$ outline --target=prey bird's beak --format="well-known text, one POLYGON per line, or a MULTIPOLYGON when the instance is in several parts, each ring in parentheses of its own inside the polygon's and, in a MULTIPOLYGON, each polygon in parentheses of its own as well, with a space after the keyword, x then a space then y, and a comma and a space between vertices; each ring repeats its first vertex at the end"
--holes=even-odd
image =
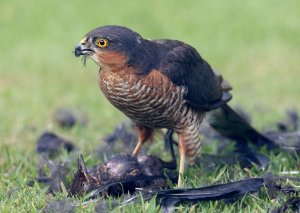
POLYGON ((89 55, 94 52, 92 49, 91 50, 87 44, 87 40, 86 38, 87 37, 83 38, 75 48, 75 49, 74 53, 76 57, 78 57, 82 55, 89 55))

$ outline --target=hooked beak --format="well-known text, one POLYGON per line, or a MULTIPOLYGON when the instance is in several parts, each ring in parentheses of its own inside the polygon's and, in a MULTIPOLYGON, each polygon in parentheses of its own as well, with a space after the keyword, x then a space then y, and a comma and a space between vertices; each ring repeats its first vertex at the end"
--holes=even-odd
POLYGON ((76 57, 78 57, 82 55, 91 55, 94 51, 88 47, 86 42, 86 38, 83 38, 75 48, 75 49, 74 53, 76 57))

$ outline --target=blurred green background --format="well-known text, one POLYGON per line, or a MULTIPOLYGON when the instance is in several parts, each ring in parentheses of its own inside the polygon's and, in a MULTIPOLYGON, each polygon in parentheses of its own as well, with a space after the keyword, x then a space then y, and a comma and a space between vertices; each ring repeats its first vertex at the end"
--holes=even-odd
POLYGON ((234 86, 232 105, 239 105, 250 111, 254 118, 254 125, 262 127, 282 117, 286 108, 299 107, 300 99, 299 67, 300 63, 300 2, 295 0, 283 1, 241 1, 237 0, 227 3, 220 1, 126 1, 60 1, 56 0, 42 1, 21 1, 1 0, 0 9, 0 30, 1 34, 0 45, 0 96, 0 126, 1 144, 12 145, 25 143, 28 148, 28 139, 19 137, 27 127, 33 127, 41 131, 51 123, 51 114, 58 106, 79 107, 87 113, 91 123, 90 132, 96 138, 104 132, 109 130, 123 119, 123 115, 113 108, 104 98, 99 90, 97 80, 98 68, 91 60, 84 68, 80 59, 74 57, 72 50, 85 33, 98 26, 110 24, 123 25, 133 29, 146 38, 168 38, 182 40, 196 47, 202 56, 234 86))
POLYGON ((46 127, 52 127, 51 115, 56 108, 63 106, 81 108, 88 116, 91 124, 85 129, 73 129, 71 133, 63 132, 76 142, 78 146, 92 148, 104 134, 110 130, 125 117, 105 100, 98 87, 98 67, 90 60, 84 68, 80 59, 74 57, 73 48, 85 33, 96 27, 109 24, 124 25, 138 32, 145 38, 168 38, 181 40, 194 46, 206 60, 226 78, 233 86, 231 105, 238 105, 249 111, 253 116, 253 125, 262 128, 283 117, 285 108, 295 107, 299 110, 300 96, 299 68, 300 62, 300 1, 294 0, 281 1, 277 0, 229 1, 189 1, 185 0, 119 1, 114 0, 106 1, 95 0, 83 1, 61 1, 57 0, 29 1, 0 0, 0 146, 5 149, 0 150, 0 166, 4 169, 21 161, 26 164, 18 155, 29 156, 34 152, 34 145, 37 137, 46 127), (6 152, 15 153, 8 165, 6 152))

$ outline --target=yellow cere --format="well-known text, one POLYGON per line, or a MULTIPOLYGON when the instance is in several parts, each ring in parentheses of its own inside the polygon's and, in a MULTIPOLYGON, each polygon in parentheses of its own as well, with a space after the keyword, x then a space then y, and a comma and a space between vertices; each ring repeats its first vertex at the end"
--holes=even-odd
POLYGON ((87 37, 85 37, 81 39, 80 42, 81 44, 85 44, 87 40, 87 37))

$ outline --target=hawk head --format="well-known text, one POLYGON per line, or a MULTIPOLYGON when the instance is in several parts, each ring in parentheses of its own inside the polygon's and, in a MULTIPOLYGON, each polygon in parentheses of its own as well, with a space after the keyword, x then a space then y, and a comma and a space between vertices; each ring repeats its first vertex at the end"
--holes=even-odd
POLYGON ((100 67, 107 66, 117 66, 132 63, 142 51, 143 47, 143 40, 141 36, 137 33, 125 27, 113 25, 109 25, 107 26, 103 26, 95 29, 86 34, 80 41, 76 47, 74 52, 76 57, 78 57, 82 55, 86 57, 88 56, 94 60, 100 67))

